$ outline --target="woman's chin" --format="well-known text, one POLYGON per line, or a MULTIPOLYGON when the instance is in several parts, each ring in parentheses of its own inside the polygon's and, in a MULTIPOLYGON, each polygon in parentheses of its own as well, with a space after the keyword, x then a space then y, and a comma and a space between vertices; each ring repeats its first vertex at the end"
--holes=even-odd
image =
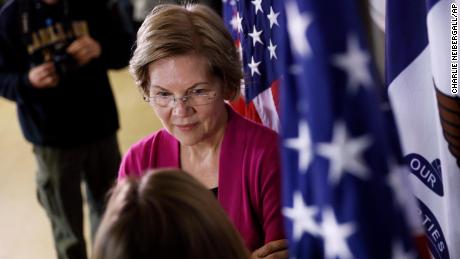
POLYGON ((199 143, 200 142, 199 139, 195 138, 185 137, 184 136, 180 137, 175 136, 177 140, 182 144, 180 145, 187 146, 192 146, 199 143))
POLYGON ((191 146, 196 144, 200 142, 201 138, 196 133, 192 132, 186 132, 178 131, 174 131, 173 137, 174 136, 181 144, 182 145, 187 146, 191 146))

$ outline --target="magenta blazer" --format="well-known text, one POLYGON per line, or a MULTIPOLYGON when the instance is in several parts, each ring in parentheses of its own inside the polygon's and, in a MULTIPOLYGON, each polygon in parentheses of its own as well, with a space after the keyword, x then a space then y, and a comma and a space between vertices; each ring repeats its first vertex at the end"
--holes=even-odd
MULTIPOLYGON (((218 200, 241 235, 248 249, 252 251, 271 241, 285 238, 283 227, 283 219, 281 213, 281 195, 280 164, 277 133, 257 123, 247 120, 227 106, 229 117, 221 148, 219 167, 218 200)), ((130 148, 124 158, 121 164, 118 178, 121 179, 128 175, 141 176, 146 170, 167 167, 180 168, 179 142, 170 134, 166 130, 162 129, 144 138, 130 148)))

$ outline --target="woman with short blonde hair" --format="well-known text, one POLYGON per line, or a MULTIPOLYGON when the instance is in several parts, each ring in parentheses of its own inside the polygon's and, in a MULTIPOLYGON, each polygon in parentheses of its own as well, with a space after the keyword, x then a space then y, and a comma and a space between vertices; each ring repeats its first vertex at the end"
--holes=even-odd
POLYGON ((183 55, 183 54, 192 53, 206 57, 209 67, 210 72, 221 79, 227 95, 226 96, 228 100, 233 100, 239 95, 242 76, 242 70, 239 58, 231 36, 218 15, 208 7, 201 5, 190 5, 186 6, 170 5, 160 5, 155 8, 146 18, 138 32, 136 46, 133 56, 130 62, 130 71, 136 83, 141 89, 144 94, 149 94, 148 65, 167 57, 183 55))

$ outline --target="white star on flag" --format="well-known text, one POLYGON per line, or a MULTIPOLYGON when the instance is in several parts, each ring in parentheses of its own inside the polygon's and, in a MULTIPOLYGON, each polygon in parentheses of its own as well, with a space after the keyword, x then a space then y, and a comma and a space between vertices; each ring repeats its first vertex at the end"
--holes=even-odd
POLYGON ((236 21, 237 26, 237 30, 240 34, 243 31, 242 26, 242 22, 243 18, 240 15, 238 11, 236 14, 236 19, 237 23, 236 21))
POLYGON ((352 88, 351 90, 354 94, 359 88, 359 86, 369 87, 372 86, 372 78, 368 68, 368 65, 370 61, 370 55, 364 50, 360 49, 359 44, 358 38, 353 35, 349 35, 347 41, 347 49, 346 53, 335 55, 333 58, 332 63, 346 72, 348 79, 347 85, 352 88))
POLYGON ((251 70, 251 76, 253 76, 255 72, 256 73, 260 75, 261 75, 259 70, 258 67, 259 66, 261 62, 256 62, 254 61, 254 57, 251 57, 251 63, 248 63, 248 65, 251 70))
POLYGON ((318 234, 320 230, 319 226, 316 222, 314 218, 318 211, 317 207, 313 206, 308 207, 305 203, 303 198, 301 192, 297 191, 293 194, 293 208, 284 207, 282 211, 284 216, 292 221, 293 225, 293 234, 294 240, 298 241, 304 233, 309 233, 314 236, 318 234))
POLYGON ((236 31, 238 29, 238 25, 237 16, 235 15, 233 15, 231 21, 230 19, 230 23, 232 27, 232 29, 236 31))
POLYGON ((272 58, 278 59, 277 58, 276 51, 277 45, 273 45, 271 39, 270 39, 268 48, 270 56, 270 60, 272 60, 272 58))
POLYGON ((290 1, 286 3, 286 7, 287 27, 289 34, 289 36, 293 50, 302 57, 306 57, 311 54, 311 48, 307 38, 306 33, 309 27, 312 22, 312 17, 305 13, 300 13, 296 3, 290 1))
POLYGON ((233 15, 231 21, 230 19, 230 23, 232 27, 232 29, 240 33, 241 31, 242 33, 242 17, 240 17, 239 12, 236 12, 236 15, 233 15))
POLYGON ((370 178, 369 172, 362 157, 363 153, 371 144, 371 138, 367 135, 356 138, 349 138, 346 127, 343 123, 338 122, 334 127, 331 143, 322 143, 318 144, 318 154, 329 159, 330 160, 329 171, 329 179, 332 183, 337 184, 342 176, 347 172, 354 175, 359 178, 364 179, 370 178))
POLYGON ((356 230, 354 224, 352 223, 339 224, 331 207, 329 207, 323 210, 322 220, 321 227, 321 235, 324 240, 325 258, 335 259, 337 258, 344 259, 349 259, 354 258, 346 241, 346 239, 352 235, 356 230))
POLYGON ((392 259, 415 259, 416 257, 413 251, 405 251, 402 243, 400 242, 394 242, 392 248, 392 259))
POLYGON ((306 173, 307 170, 312 160, 312 155, 311 143, 310 130, 307 121, 300 119, 298 127, 298 138, 290 138, 285 140, 284 145, 288 148, 294 149, 298 151, 298 157, 299 169, 301 173, 306 173))
POLYGON ((269 18, 270 26, 270 30, 275 24, 279 26, 278 21, 277 19, 280 13, 278 12, 274 12, 272 7, 270 7, 270 12, 267 16, 268 20, 269 18))
POLYGON ((257 15, 258 10, 259 11, 263 13, 262 6, 262 0, 254 0, 250 2, 255 6, 255 14, 257 15))
POLYGON ((395 196, 395 200, 401 208, 407 205, 409 200, 413 197, 407 187, 407 179, 402 175, 409 173, 408 169, 405 165, 399 166, 394 163, 390 163, 389 173, 388 174, 386 180, 387 185, 391 188, 395 196))
POLYGON ((263 43, 260 37, 261 33, 262 35, 263 30, 257 31, 256 27, 255 26, 254 24, 253 28, 253 32, 251 33, 249 33, 249 35, 253 40, 253 46, 255 46, 257 42, 258 42, 263 45, 263 43))

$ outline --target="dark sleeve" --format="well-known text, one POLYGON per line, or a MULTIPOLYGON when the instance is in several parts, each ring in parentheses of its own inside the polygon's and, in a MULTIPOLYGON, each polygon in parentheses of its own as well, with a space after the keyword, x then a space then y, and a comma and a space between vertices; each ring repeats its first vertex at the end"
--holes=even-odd
POLYGON ((127 66, 131 56, 133 41, 134 43, 134 34, 126 13, 117 0, 108 0, 102 9, 100 16, 104 25, 102 29, 103 31, 100 40, 102 51, 100 59, 104 67, 108 69, 119 69, 127 66))
POLYGON ((28 71, 26 62, 22 56, 20 51, 22 47, 20 35, 14 28, 18 28, 18 24, 14 22, 17 20, 11 15, 4 10, 0 15, 0 95, 12 101, 21 102, 26 92, 30 87, 30 84, 28 80, 28 71))

